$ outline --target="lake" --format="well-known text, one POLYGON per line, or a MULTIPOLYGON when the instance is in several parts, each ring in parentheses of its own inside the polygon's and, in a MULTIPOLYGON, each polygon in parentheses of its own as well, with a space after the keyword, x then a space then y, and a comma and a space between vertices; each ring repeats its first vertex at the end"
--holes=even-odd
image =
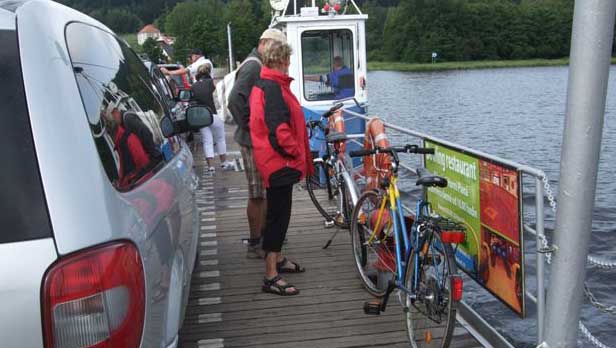
MULTIPOLYGON (((495 69, 420 73, 411 73, 376 71, 368 73, 369 115, 380 115, 386 121, 543 170, 548 176, 556 195, 560 163, 562 135, 564 124, 568 71, 567 67, 543 67, 537 68, 495 69)), ((616 67, 611 67, 610 75, 591 243, 591 254, 614 259, 616 254, 616 144, 616 67)), ((465 284, 465 299, 517 346, 532 346, 536 336, 536 311, 531 301, 527 300, 528 316, 523 320, 486 292, 465 284)), ((582 316, 583 322, 603 343, 610 344, 616 343, 616 321, 613 316, 599 312, 585 301, 582 316)), ((601 302, 611 305, 616 304, 616 272, 588 268, 587 279, 593 292, 601 302)), ((526 233, 527 288, 535 294, 535 260, 533 236, 526 233)), ((526 185, 524 196, 525 211, 530 211, 534 202, 534 185, 526 185)), ((546 202, 546 231, 550 237, 555 219, 546 202)), ((580 340, 580 346, 592 346, 588 342, 580 340)), ((409 140, 397 138, 396 142, 409 140)))

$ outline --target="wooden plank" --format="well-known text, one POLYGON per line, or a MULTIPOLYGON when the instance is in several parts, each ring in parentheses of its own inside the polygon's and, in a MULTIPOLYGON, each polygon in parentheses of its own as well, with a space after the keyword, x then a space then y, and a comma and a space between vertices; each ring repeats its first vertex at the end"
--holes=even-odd
MULTIPOLYGON (((340 231, 329 249, 321 249, 336 230, 324 228, 323 219, 314 207, 305 190, 295 189, 291 222, 283 251, 290 258, 299 262, 308 269, 306 273, 285 275, 286 279, 300 289, 300 296, 282 297, 262 293, 260 289, 264 268, 263 261, 245 258, 246 249, 241 239, 248 237, 248 225, 246 217, 247 188, 244 173, 219 171, 212 177, 204 175, 201 148, 197 146, 196 164, 201 180, 198 201, 201 225, 200 254, 191 285, 190 297, 183 327, 180 333, 180 348, 265 347, 409 347, 404 314, 400 309, 397 296, 392 296, 387 312, 379 316, 368 316, 363 313, 363 303, 372 298, 363 288, 357 274, 348 231, 340 231)), ((463 328, 457 327, 452 348, 470 348, 480 346, 463 328)), ((419 323, 424 327, 434 326, 431 322, 419 323)))

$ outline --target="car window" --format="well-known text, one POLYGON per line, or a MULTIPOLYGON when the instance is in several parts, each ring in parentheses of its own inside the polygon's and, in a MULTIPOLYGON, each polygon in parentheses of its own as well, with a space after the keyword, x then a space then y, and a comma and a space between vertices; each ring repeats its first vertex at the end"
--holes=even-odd
POLYGON ((17 33, 13 30, 0 30, 0 82, 0 94, 2 98, 0 105, 0 116, 3 122, 2 129, 3 135, 0 139, 0 148, 2 149, 4 165, 0 173, 0 181, 3 191, 0 197, 0 243, 4 243, 44 238, 51 236, 51 229, 33 141, 23 84, 17 42, 17 33))
POLYGON ((106 31, 81 23, 72 23, 66 27, 66 39, 75 76, 97 149, 104 168, 110 180, 116 188, 123 191, 128 190, 152 176, 164 161, 163 152, 168 143, 164 138, 160 129, 159 122, 166 114, 166 110, 157 94, 156 84, 137 55, 122 41, 106 31))
POLYGON ((347 29, 337 29, 335 30, 316 30, 304 31, 301 36, 302 61, 304 96, 307 101, 326 100, 336 100, 355 96, 353 33, 347 29))
POLYGON ((165 76, 161 73, 159 69, 155 67, 152 72, 153 77, 158 85, 158 88, 163 96, 169 100, 173 100, 174 96, 172 91, 165 76))

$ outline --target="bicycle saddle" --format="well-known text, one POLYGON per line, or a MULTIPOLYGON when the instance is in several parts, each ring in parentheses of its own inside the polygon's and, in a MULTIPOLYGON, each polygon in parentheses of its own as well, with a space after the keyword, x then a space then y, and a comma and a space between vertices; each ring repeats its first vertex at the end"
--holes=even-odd
POLYGON ((418 168, 417 171, 419 178, 416 182, 416 186, 435 187, 447 187, 448 183, 446 178, 434 175, 424 168, 418 168))
POLYGON ((326 137, 326 141, 330 143, 341 141, 346 141, 347 139, 347 135, 343 132, 330 131, 328 135, 326 137))

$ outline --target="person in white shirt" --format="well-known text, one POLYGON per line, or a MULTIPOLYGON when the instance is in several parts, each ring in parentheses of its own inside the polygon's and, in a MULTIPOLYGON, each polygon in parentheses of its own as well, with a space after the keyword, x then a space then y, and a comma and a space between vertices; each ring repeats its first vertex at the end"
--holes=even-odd
POLYGON ((161 68, 160 71, 166 75, 178 75, 189 74, 192 80, 192 81, 196 81, 196 76, 198 72, 199 67, 207 63, 210 67, 210 71, 213 71, 214 67, 212 62, 208 59, 204 57, 203 52, 199 49, 192 49, 189 54, 190 59, 191 63, 188 67, 170 71, 165 68, 161 68))

